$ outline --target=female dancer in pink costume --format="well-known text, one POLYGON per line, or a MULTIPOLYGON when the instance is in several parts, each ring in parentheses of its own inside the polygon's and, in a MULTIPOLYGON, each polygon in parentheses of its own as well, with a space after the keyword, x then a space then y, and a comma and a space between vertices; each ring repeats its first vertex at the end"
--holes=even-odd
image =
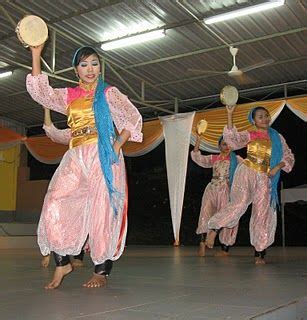
POLYGON ((68 125, 71 129, 72 135, 70 142, 70 148, 65 154, 49 185, 45 199, 38 228, 38 241, 42 255, 47 255, 52 251, 55 257, 56 267, 53 278, 45 289, 52 289, 57 288, 65 276, 72 271, 69 255, 78 255, 87 239, 91 250, 91 257, 95 267, 93 276, 83 285, 87 287, 100 287, 106 285, 106 278, 110 273, 113 262, 120 257, 124 249, 127 227, 127 191, 125 166, 121 149, 124 143, 128 140, 140 142, 142 138, 142 119, 138 111, 127 98, 116 88, 105 84, 100 77, 101 70, 99 57, 96 51, 90 47, 79 48, 75 53, 72 63, 76 73, 80 80, 79 86, 72 88, 54 89, 50 87, 47 76, 41 73, 40 59, 43 46, 31 47, 32 57, 32 74, 27 76, 27 90, 35 101, 44 106, 68 116, 68 125), (116 134, 113 121, 117 130, 116 134))
MULTIPOLYGON (((208 222, 211 217, 229 202, 229 191, 232 180, 239 158, 231 151, 226 143, 221 137, 218 142, 219 148, 221 152, 219 155, 214 155, 202 156, 199 150, 200 141, 200 137, 198 134, 194 149, 191 153, 192 160, 200 166, 204 168, 213 168, 213 176, 211 181, 206 187, 203 195, 198 225, 196 232, 197 234, 201 234, 201 240, 199 248, 199 256, 205 256, 205 235, 208 231, 208 222)), ((238 224, 234 228, 223 228, 219 234, 219 238, 222 251, 216 255, 218 256, 229 256, 229 247, 233 245, 235 242, 238 229, 238 224)))
POLYGON ((215 238, 219 230, 224 227, 230 228, 238 224, 239 219, 245 212, 249 204, 253 203, 250 225, 250 237, 252 246, 255 248, 255 264, 265 264, 265 249, 271 245, 274 241, 277 220, 276 217, 276 209, 278 202, 277 186, 281 168, 286 172, 290 172, 294 164, 294 157, 285 140, 278 132, 270 127, 270 113, 263 107, 257 107, 252 110, 249 115, 249 121, 255 125, 255 129, 249 132, 248 131, 238 132, 233 125, 233 112, 236 107, 227 107, 228 117, 228 124, 224 131, 224 138, 227 144, 233 149, 238 149, 247 146, 247 157, 238 167, 235 173, 233 184, 231 190, 230 203, 209 220, 208 226, 210 230, 207 235, 206 243, 209 248, 213 247, 215 238))

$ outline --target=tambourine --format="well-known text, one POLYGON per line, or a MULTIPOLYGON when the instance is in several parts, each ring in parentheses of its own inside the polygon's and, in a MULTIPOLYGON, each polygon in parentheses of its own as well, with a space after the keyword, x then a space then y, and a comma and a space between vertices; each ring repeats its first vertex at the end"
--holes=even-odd
POLYGON ((44 20, 37 16, 33 15, 28 15, 19 21, 15 30, 18 38, 24 47, 34 46, 32 47, 38 46, 44 43, 48 38, 48 29, 47 25, 44 20))
POLYGON ((233 106, 237 103, 239 95, 237 90, 236 87, 227 85, 221 90, 220 95, 220 99, 223 104, 227 106, 233 106))
POLYGON ((207 121, 204 119, 203 119, 198 122, 196 127, 198 135, 200 135, 204 133, 205 133, 206 130, 208 125, 207 121))

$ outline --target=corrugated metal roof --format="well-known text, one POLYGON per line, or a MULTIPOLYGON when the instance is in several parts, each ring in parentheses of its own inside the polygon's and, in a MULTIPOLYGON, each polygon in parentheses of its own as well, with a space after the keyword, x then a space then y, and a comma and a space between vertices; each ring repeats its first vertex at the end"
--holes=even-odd
MULTIPOLYGON (((17 22, 26 14, 35 14, 41 16, 48 23, 50 32, 56 31, 56 72, 70 67, 72 54, 78 46, 88 44, 94 46, 106 60, 137 93, 138 98, 117 76, 107 64, 106 69, 106 81, 117 86, 131 98, 139 101, 141 93, 141 82, 145 81, 145 103, 136 103, 144 117, 154 117, 164 112, 148 107, 149 101, 160 101, 163 108, 174 110, 173 102, 176 96, 179 100, 180 111, 184 112, 194 107, 198 110, 217 99, 196 98, 216 95, 225 84, 234 84, 241 90, 306 79, 307 55, 306 36, 307 32, 306 1, 287 0, 284 6, 251 16, 219 23, 208 28, 200 24, 199 20, 226 11, 260 3, 265 1, 231 0, 179 0, 186 10, 174 0, 147 0, 107 1, 91 0, 86 2, 74 0, 67 1, 57 0, 53 1, 41 0, 28 1, 16 0, 2 3, 3 9, 0 16, 0 63, 5 62, 15 69, 12 77, 0 80, 0 116, 13 119, 29 126, 42 123, 43 113, 25 92, 25 77, 31 62, 29 51, 23 48, 16 37, 12 20, 17 22), (232 57, 225 42, 238 47, 237 64, 240 69, 268 59, 274 59, 273 63, 246 73, 255 81, 241 85, 227 75, 212 75, 196 73, 188 69, 219 70, 229 70, 232 66, 232 57), (104 52, 100 49, 101 42, 114 38, 158 28, 166 28, 166 38, 116 50, 104 52)), ((268 94, 268 88, 250 92, 243 92, 246 99, 254 99, 268 94)), ((43 58, 49 63, 52 59, 52 41, 48 41, 43 58)), ((75 80, 72 70, 57 75, 75 80)), ((71 85, 59 79, 51 82, 59 87, 71 85)), ((63 115, 54 115, 55 121, 64 121, 63 115)), ((306 90, 306 82, 302 82, 300 87, 306 90)))

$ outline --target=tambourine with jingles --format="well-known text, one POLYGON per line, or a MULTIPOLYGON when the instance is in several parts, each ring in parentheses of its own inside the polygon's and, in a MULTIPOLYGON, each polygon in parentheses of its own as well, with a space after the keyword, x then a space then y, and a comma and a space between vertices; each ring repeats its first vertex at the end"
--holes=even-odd
POLYGON ((239 97, 238 90, 235 88, 237 87, 227 85, 221 90, 220 95, 220 99, 222 103, 226 106, 232 106, 236 105, 237 102, 239 97))
POLYGON ((31 46, 33 47, 38 46, 44 43, 48 38, 48 29, 47 25, 44 20, 37 16, 33 15, 28 15, 19 21, 15 30, 18 38, 25 48, 31 46))
POLYGON ((205 133, 206 130, 208 125, 207 121, 204 119, 203 119, 198 122, 196 127, 198 135, 200 135, 204 133, 205 133))

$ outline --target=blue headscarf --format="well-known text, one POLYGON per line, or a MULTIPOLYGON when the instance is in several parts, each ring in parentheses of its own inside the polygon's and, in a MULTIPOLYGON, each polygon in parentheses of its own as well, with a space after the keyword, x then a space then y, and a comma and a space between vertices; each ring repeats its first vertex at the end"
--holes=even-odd
MULTIPOLYGON (((272 151, 271 149, 270 169, 274 168, 277 165, 282 161, 283 153, 282 145, 279 133, 274 129, 270 127, 269 126, 268 131, 271 141, 272 151)), ((271 177, 271 197, 270 204, 271 206, 275 211, 276 207, 280 207, 277 189, 279 180, 280 178, 280 171, 279 171, 274 175, 276 176, 271 177)), ((255 111, 257 107, 255 108, 254 108, 249 112, 248 119, 251 124, 254 124, 254 121, 253 116, 255 111)))
MULTIPOLYGON (((237 158, 235 152, 231 151, 230 154, 230 159, 229 176, 229 182, 230 188, 231 188, 233 181, 235 171, 237 167, 238 161, 237 163, 237 158)), ((220 145, 223 139, 223 136, 221 136, 218 141, 218 145, 220 145)))

